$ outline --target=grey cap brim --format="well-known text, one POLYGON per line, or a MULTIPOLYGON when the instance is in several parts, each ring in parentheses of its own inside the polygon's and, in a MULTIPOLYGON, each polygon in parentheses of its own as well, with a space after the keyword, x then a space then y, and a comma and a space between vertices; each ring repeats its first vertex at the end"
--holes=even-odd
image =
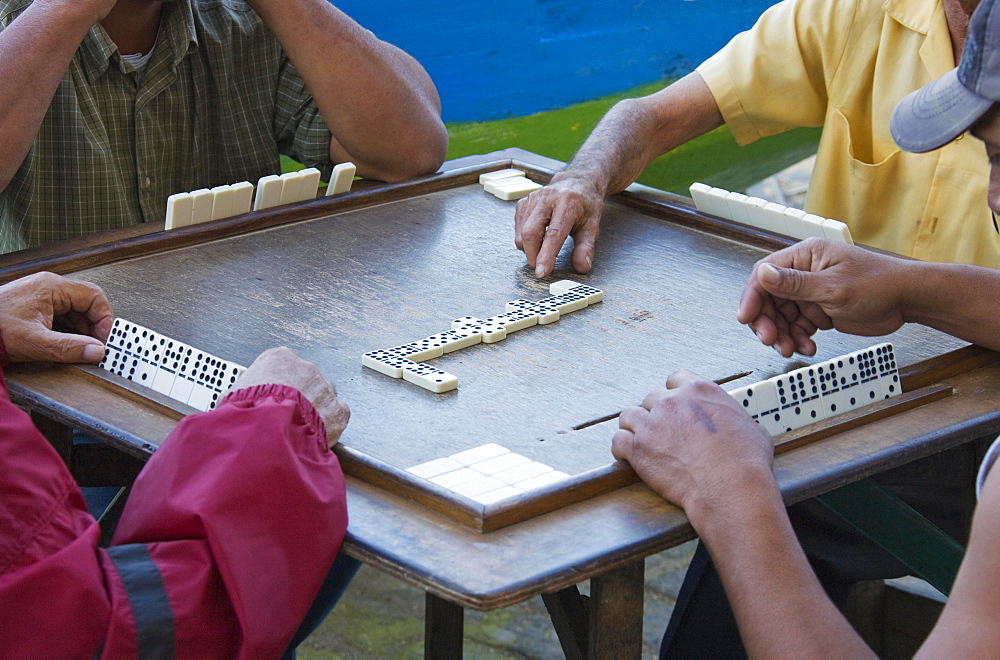
POLYGON ((934 150, 950 142, 970 128, 993 105, 993 101, 977 96, 960 83, 955 69, 904 97, 896 106, 890 121, 890 129, 895 142, 904 150, 918 153, 934 150))

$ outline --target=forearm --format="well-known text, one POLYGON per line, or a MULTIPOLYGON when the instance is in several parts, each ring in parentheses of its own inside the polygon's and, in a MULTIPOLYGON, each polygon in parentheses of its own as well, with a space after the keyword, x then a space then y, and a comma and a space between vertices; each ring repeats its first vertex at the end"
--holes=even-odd
POLYGON ((586 178, 603 195, 619 192, 636 180, 647 166, 659 156, 721 125, 723 121, 711 92, 697 73, 692 73, 659 92, 646 97, 621 101, 607 113, 564 171, 556 175, 555 180, 563 178, 586 178))
POLYGON ((399 180, 435 171, 443 161, 447 147, 447 134, 440 117, 441 107, 437 92, 428 74, 413 58, 397 48, 378 39, 326 0, 251 0, 251 5, 282 44, 316 101, 322 115, 333 134, 331 157, 335 161, 353 161, 360 176, 390 181, 399 180))
POLYGON ((0 187, 0 191, 5 189, 28 153, 59 85, 68 68, 73 56, 89 30, 111 8, 108 0, 37 0, 0 32, 0 116, 0 187))
POLYGON ((908 270, 913 272, 905 280, 906 286, 903 296, 903 317, 908 322, 920 323, 990 349, 1000 351, 1000 271, 987 268, 955 264, 942 264, 919 262, 908 262, 908 270))
POLYGON ((874 657, 826 595, 814 574, 793 532, 777 487, 770 473, 741 474, 736 480, 728 479, 718 488, 719 496, 699 504, 687 506, 686 511, 713 558, 732 606, 746 647, 751 657, 783 658, 788 657, 874 657))

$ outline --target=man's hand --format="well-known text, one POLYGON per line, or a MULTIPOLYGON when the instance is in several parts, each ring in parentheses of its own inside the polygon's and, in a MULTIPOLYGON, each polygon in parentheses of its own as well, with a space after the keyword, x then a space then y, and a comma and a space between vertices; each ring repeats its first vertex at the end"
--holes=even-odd
POLYGON ((754 471, 769 474, 773 463, 773 443, 770 435, 745 412, 731 396, 714 383, 686 370, 679 370, 669 377, 664 388, 654 390, 644 400, 641 407, 626 408, 619 417, 619 429, 612 439, 612 452, 615 458, 627 461, 648 486, 667 500, 685 509, 690 516, 696 511, 700 513, 726 494, 737 475, 754 471))
POLYGON ((886 335, 897 330, 905 321, 902 309, 907 281, 917 279, 917 263, 874 253, 853 246, 812 238, 765 257, 755 265, 743 292, 737 319, 751 328, 765 345, 771 346, 786 358, 795 352, 814 356, 817 347, 811 337, 819 329, 835 328, 842 332, 866 336, 886 335))
POLYGON ((572 236, 574 242, 572 265, 575 271, 586 274, 591 268, 604 202, 603 193, 591 182, 584 177, 556 175, 550 184, 519 201, 515 213, 515 245, 525 253, 528 265, 534 268, 536 277, 544 277, 553 271, 556 259, 567 237, 572 236))
POLYGON ((300 358, 288 348, 281 347, 265 350, 240 377, 231 389, 235 390, 265 384, 288 385, 300 391, 312 404, 323 420, 325 425, 330 448, 337 444, 350 418, 350 411, 347 405, 338 400, 335 388, 324 378, 315 365, 300 358))
POLYGON ((99 362, 105 353, 103 343, 109 335, 114 317, 111 306, 100 287, 90 283, 70 279, 50 273, 39 273, 16 280, 0 287, 0 331, 10 361, 99 362))

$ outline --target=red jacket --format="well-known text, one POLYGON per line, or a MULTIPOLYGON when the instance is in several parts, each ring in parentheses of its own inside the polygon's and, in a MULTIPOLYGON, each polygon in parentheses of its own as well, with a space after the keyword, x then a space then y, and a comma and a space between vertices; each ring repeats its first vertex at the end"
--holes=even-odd
MULTIPOLYGON (((157 450, 137 478, 110 548, 99 548, 100 527, 87 511, 80 491, 58 455, 21 410, 10 403, 0 369, 0 622, 0 658, 176 657, 181 658, 279 658, 304 617, 341 544, 347 523, 344 481, 336 458, 327 446, 323 422, 311 405, 296 389, 264 384, 230 394, 214 411, 186 417, 157 450)), ((0 366, 5 358, 0 342, 0 366)))

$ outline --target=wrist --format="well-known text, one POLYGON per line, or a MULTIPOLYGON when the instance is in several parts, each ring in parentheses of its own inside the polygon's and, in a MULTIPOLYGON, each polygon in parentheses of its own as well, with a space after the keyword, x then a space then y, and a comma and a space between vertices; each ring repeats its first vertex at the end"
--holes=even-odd
POLYGON ((899 275, 896 279, 898 283, 898 308, 903 322, 932 325, 936 319, 947 313, 948 299, 951 295, 948 288, 948 271, 954 269, 953 265, 932 263, 917 261, 904 261, 900 267, 899 275))
POLYGON ((780 491, 770 466, 760 465, 744 465, 734 474, 718 474, 711 482, 701 483, 686 496, 682 504, 684 510, 693 527, 704 540, 739 529, 749 521, 759 518, 762 512, 777 508, 783 508, 780 491))
POLYGON ((554 175, 551 180, 550 185, 557 184, 572 188, 582 194, 603 199, 607 192, 608 180, 599 171, 589 170, 572 165, 554 175))

